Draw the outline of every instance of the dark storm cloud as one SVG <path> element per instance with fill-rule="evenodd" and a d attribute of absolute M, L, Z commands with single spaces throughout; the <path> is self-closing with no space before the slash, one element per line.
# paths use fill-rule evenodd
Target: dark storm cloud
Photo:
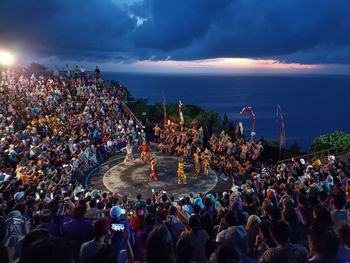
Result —
<path fill-rule="evenodd" d="M 109 1 L 92 0 L 86 1 L 81 0 L 67 1 L 35 1 L 16 0 L 12 1 L 0 1 L 0 11 L 5 15 L 0 18 L 0 26 L 1 40 L 5 40 L 9 43 L 16 43 L 22 46 L 28 47 L 41 55 L 57 55 L 64 58 L 75 59 L 87 59 L 90 57 L 104 60 L 108 59 L 110 53 L 115 53 L 128 51 L 128 41 L 122 37 L 133 28 L 135 23 L 134 20 L 129 17 L 127 13 L 116 5 Z"/>
<path fill-rule="evenodd" d="M 315 63 L 350 63 L 350 0 L 317 0 L 313 1 L 299 0 L 146 0 L 132 0 L 128 1 L 116 0 L 75 0 L 71 1 L 55 0 L 40 1 L 4 0 L 0 3 L 0 42 L 25 47 L 41 56 L 57 56 L 62 59 L 101 61 L 115 61 L 139 59 L 164 59 L 168 57 L 181 60 L 228 57 L 277 58 L 292 62 Z"/>

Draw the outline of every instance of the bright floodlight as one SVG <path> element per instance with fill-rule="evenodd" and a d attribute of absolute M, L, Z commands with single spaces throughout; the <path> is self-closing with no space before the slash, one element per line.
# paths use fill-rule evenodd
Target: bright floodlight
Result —
<path fill-rule="evenodd" d="M 9 52 L 5 51 L 0 51 L 0 64 L 6 66 L 12 65 L 14 63 L 15 59 L 14 55 Z"/>

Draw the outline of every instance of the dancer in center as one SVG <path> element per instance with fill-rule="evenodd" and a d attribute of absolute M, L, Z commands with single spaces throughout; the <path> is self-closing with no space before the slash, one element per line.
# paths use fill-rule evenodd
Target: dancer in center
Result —
<path fill-rule="evenodd" d="M 186 181 L 186 176 L 184 172 L 184 162 L 183 158 L 180 157 L 178 160 L 178 171 L 177 169 L 178 177 L 178 184 L 187 184 Z"/>
<path fill-rule="evenodd" d="M 208 176 L 209 174 L 210 169 L 210 165 L 211 155 L 208 149 L 206 148 L 204 152 L 203 151 L 201 155 L 202 163 L 202 168 L 204 176 Z"/>
<path fill-rule="evenodd" d="M 149 154 L 150 149 L 149 145 L 148 145 L 145 140 L 140 147 L 139 146 L 138 150 L 141 150 L 141 155 L 140 160 L 143 162 L 147 161 L 148 164 L 150 161 L 150 152 Z"/>
<path fill-rule="evenodd" d="M 195 165 L 195 175 L 198 176 L 200 175 L 200 169 L 201 171 L 200 165 L 201 167 L 200 160 L 200 149 L 201 148 L 197 147 L 196 151 L 193 155 L 193 157 Z"/>
<path fill-rule="evenodd" d="M 153 177 L 156 182 L 158 180 L 157 165 L 156 154 L 153 154 L 152 158 L 151 159 L 150 165 L 151 169 L 151 173 L 150 175 L 151 179 Z"/>
<path fill-rule="evenodd" d="M 120 150 L 126 152 L 126 157 L 125 155 L 124 163 L 131 162 L 133 162 L 132 150 L 132 146 L 129 142 L 125 147 Z"/>

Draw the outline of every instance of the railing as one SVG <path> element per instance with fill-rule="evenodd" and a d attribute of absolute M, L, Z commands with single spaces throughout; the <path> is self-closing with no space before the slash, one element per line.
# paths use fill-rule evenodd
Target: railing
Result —
<path fill-rule="evenodd" d="M 121 102 L 122 107 L 123 105 L 123 110 L 127 112 L 128 112 L 129 115 L 133 118 L 137 125 L 141 127 L 142 129 L 143 125 L 141 121 L 140 121 L 130 109 L 124 102 Z"/>
<path fill-rule="evenodd" d="M 316 157 L 320 159 L 326 158 L 329 155 L 339 155 L 343 154 L 350 153 L 350 144 L 342 146 L 333 148 L 332 148 L 321 151 L 311 153 L 303 155 L 292 157 L 294 158 L 285 159 L 277 162 L 278 164 L 282 163 L 286 163 L 290 162 L 294 159 L 298 159 L 302 158 L 307 160 L 313 157 Z"/>
<path fill-rule="evenodd" d="M 121 104 L 123 108 L 124 111 L 129 112 L 127 113 L 131 116 L 138 126 L 142 128 L 143 126 L 142 122 L 138 119 L 135 115 L 126 104 L 122 100 Z M 110 84 L 108 81 L 101 76 L 101 77 L 107 86 L 111 85 Z"/>

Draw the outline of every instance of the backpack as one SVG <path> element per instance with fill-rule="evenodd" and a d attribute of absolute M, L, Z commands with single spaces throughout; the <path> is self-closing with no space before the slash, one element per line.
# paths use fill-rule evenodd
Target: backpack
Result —
<path fill-rule="evenodd" d="M 9 213 L 8 217 L 5 222 L 7 233 L 4 243 L 6 247 L 15 247 L 19 240 L 23 237 L 23 233 L 24 223 L 25 223 L 24 219 L 19 211 L 11 211 L 13 212 Z"/>

